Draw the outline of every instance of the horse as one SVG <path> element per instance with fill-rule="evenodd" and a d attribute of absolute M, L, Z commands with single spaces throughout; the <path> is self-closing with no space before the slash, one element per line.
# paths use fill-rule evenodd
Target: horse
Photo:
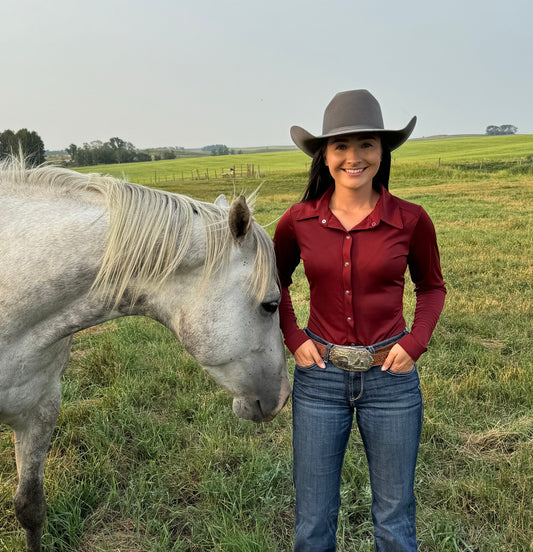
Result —
<path fill-rule="evenodd" d="M 118 317 L 136 315 L 151 317 L 172 330 L 183 346 L 218 383 L 233 395 L 233 411 L 237 416 L 258 422 L 271 420 L 284 406 L 291 391 L 277 312 L 280 301 L 272 242 L 264 229 L 258 225 L 244 196 L 236 198 L 230 206 L 222 195 L 213 203 L 200 202 L 187 196 L 160 191 L 108 176 L 81 174 L 68 169 L 46 165 L 28 169 L 22 160 L 13 159 L 0 163 L 0 422 L 13 428 L 18 484 L 14 500 L 15 515 L 26 532 L 27 551 L 39 552 L 46 511 L 43 478 L 45 460 L 61 404 L 61 376 L 68 364 L 73 333 Z"/>

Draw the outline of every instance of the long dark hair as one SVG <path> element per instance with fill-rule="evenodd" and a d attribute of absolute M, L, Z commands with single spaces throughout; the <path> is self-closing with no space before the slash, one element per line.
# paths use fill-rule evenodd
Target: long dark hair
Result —
<path fill-rule="evenodd" d="M 328 167 L 325 163 L 325 151 L 327 142 L 326 139 L 314 155 L 310 170 L 308 184 L 301 201 L 304 202 L 320 198 L 334 182 Z M 374 177 L 372 183 L 373 188 L 379 193 L 382 186 L 388 190 L 391 162 L 391 152 L 386 143 L 382 139 L 382 157 L 378 171 Z"/>

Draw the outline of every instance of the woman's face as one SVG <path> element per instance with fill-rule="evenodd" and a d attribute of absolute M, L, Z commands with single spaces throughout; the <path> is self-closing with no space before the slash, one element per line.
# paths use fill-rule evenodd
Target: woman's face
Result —
<path fill-rule="evenodd" d="M 372 180 L 377 173 L 381 162 L 382 150 L 381 140 L 378 134 L 360 133 L 330 138 L 327 143 L 325 153 L 325 163 L 331 175 L 335 181 L 335 186 L 353 190 L 361 190 L 372 186 Z"/>

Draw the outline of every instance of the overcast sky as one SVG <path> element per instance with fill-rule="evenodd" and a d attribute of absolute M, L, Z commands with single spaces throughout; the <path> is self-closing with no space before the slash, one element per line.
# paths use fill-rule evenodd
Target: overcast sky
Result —
<path fill-rule="evenodd" d="M 294 123 L 320 135 L 324 108 L 337 91 L 366 87 L 380 100 L 387 128 L 402 128 L 414 114 L 419 118 L 413 137 L 462 133 L 483 133 L 488 125 L 514 124 L 520 133 L 533 133 L 533 2 L 529 0 L 448 0 L 439 3 L 426 0 L 146 0 L 3 0 L 0 21 L 0 130 L 26 128 L 37 131 L 49 150 L 117 136 L 140 148 L 160 146 L 198 147 L 219 142 L 232 147 L 291 144 L 289 129 Z"/>

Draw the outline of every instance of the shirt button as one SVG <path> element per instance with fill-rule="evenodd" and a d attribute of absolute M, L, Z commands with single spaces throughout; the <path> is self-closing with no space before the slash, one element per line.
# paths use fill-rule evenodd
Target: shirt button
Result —
<path fill-rule="evenodd" d="M 377 226 L 376 225 L 376 222 L 372 222 L 371 225 L 373 227 Z"/>
<path fill-rule="evenodd" d="M 322 219 L 321 223 L 322 222 L 324 224 L 327 222 L 326 219 Z"/>
<path fill-rule="evenodd" d="M 344 266 L 345 264 L 345 267 L 348 267 L 350 263 L 349 262 L 345 262 Z"/>
<path fill-rule="evenodd" d="M 348 322 L 351 322 L 352 320 L 351 316 L 350 318 L 349 316 L 347 319 Z"/>
<path fill-rule="evenodd" d="M 346 295 L 349 295 L 350 293 L 349 289 L 348 291 L 347 289 L 345 292 Z"/>
<path fill-rule="evenodd" d="M 346 238 L 347 239 L 349 240 L 350 239 L 350 235 L 347 235 Z"/>

